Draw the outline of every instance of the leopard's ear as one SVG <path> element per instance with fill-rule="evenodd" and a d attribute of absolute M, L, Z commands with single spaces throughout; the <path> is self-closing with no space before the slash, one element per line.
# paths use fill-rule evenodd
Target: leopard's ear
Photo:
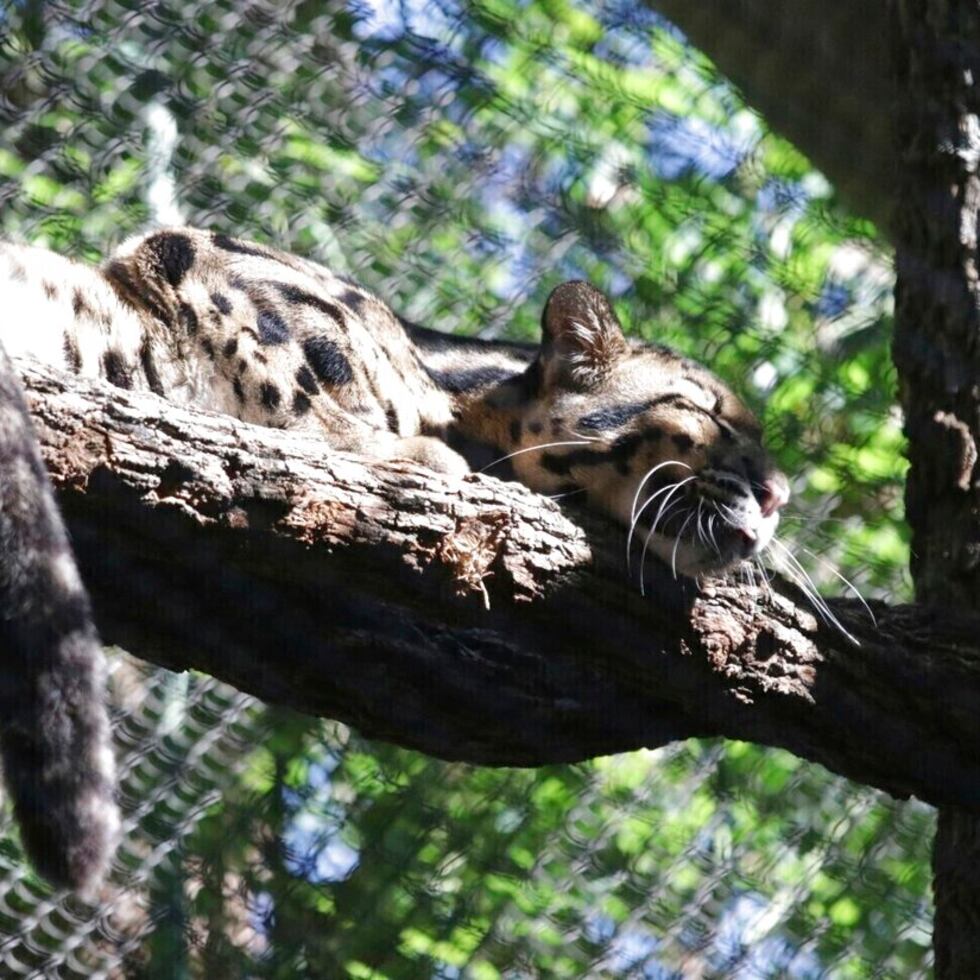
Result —
<path fill-rule="evenodd" d="M 629 349 L 617 317 L 609 301 L 601 291 L 585 281 L 569 281 L 554 289 L 546 303 L 542 318 L 542 343 L 539 358 L 546 387 L 561 386 L 576 389 L 587 389 L 595 385 Z"/>

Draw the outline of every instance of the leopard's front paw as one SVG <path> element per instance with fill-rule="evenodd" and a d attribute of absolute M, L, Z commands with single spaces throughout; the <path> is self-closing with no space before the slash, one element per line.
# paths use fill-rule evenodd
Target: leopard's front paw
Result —
<path fill-rule="evenodd" d="M 415 436 L 400 439 L 394 444 L 391 456 L 409 459 L 437 472 L 453 476 L 462 476 L 469 472 L 469 467 L 464 458 L 439 439 L 428 436 Z"/>

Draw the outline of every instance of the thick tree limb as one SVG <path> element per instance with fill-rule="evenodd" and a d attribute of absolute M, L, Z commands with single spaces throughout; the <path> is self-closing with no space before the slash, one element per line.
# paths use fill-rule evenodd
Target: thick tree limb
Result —
<path fill-rule="evenodd" d="M 822 624 L 786 585 L 770 600 L 759 592 L 720 582 L 686 592 L 661 573 L 651 601 L 625 580 L 622 529 L 592 521 L 586 533 L 553 503 L 520 487 L 475 475 L 451 484 L 407 464 L 383 464 L 329 451 L 317 440 L 173 407 L 150 395 L 135 395 L 23 365 L 40 434 L 106 639 L 168 667 L 202 669 L 266 700 L 352 723 L 364 733 L 449 758 L 501 765 L 532 765 L 578 759 L 698 735 L 725 735 L 783 747 L 868 784 L 934 801 L 980 806 L 980 733 L 974 719 L 980 684 L 980 620 L 909 607 L 877 608 L 877 629 L 855 603 L 834 601 L 835 614 L 862 640 L 859 647 Z"/>

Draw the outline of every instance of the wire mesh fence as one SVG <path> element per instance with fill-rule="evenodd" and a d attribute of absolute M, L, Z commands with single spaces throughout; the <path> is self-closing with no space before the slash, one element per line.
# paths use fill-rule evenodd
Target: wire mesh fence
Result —
<path fill-rule="evenodd" d="M 906 596 L 907 541 L 900 521 L 903 468 L 888 349 L 891 273 L 870 228 L 837 208 L 833 189 L 765 126 L 671 26 L 637 4 L 494 0 L 479 3 L 293 2 L 14 2 L 0 8 L 0 223 L 3 233 L 93 260 L 149 224 L 186 222 L 272 243 L 353 274 L 411 320 L 480 337 L 532 338 L 545 295 L 560 278 L 590 278 L 610 293 L 629 332 L 673 345 L 710 364 L 756 407 L 797 500 L 784 539 L 820 586 L 838 588 L 837 569 L 866 594 Z M 926 976 L 929 969 L 928 845 L 933 817 L 924 806 L 896 803 L 782 753 L 734 743 L 688 743 L 572 767 L 505 771 L 450 765 L 361 739 L 340 726 L 270 710 L 212 680 L 147 668 L 116 654 L 112 682 L 126 832 L 112 880 L 92 906 L 51 894 L 23 862 L 9 823 L 0 850 L 0 975 L 45 977 L 769 977 Z"/>

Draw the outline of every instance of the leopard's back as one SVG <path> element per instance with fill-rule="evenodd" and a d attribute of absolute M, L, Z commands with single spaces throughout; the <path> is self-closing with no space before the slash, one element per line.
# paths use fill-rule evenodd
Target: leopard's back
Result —
<path fill-rule="evenodd" d="M 151 371 L 159 361 L 184 365 L 189 370 L 186 384 L 166 385 L 167 398 L 226 413 L 257 424 L 330 430 L 332 414 L 341 409 L 360 419 L 367 427 L 407 435 L 418 434 L 427 412 L 445 411 L 445 404 L 430 404 L 431 386 L 427 385 L 402 327 L 388 307 L 363 290 L 322 267 L 257 244 L 192 229 L 163 230 L 127 243 L 104 267 L 105 276 L 143 317 L 152 352 Z"/>
<path fill-rule="evenodd" d="M 309 431 L 323 437 L 335 448 L 383 457 L 404 456 L 448 472 L 463 472 L 462 459 L 424 434 L 444 431 L 452 419 L 452 400 L 426 373 L 401 323 L 388 306 L 365 290 L 313 263 L 264 246 L 190 228 L 164 229 L 129 240 L 98 270 L 40 249 L 0 244 L 0 262 L 6 262 L 8 288 L 23 294 L 21 322 L 42 325 L 29 331 L 8 330 L 12 356 L 34 356 L 68 371 L 100 378 L 126 390 L 150 390 L 177 404 L 227 414 L 250 423 Z"/>

